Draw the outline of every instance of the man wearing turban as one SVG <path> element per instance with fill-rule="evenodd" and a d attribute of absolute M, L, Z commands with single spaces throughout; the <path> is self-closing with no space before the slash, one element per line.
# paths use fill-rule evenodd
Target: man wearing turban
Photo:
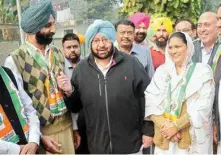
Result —
<path fill-rule="evenodd" d="M 136 13 L 132 15 L 128 18 L 128 20 L 134 23 L 135 27 L 135 34 L 134 39 L 135 43 L 139 45 L 143 45 L 147 47 L 148 48 L 149 48 L 147 42 L 146 43 L 145 39 L 147 35 L 147 30 L 149 26 L 150 22 L 150 18 L 147 14 L 143 13 L 139 13 L 141 12 L 137 13 Z"/>
<path fill-rule="evenodd" d="M 46 0 L 28 8 L 22 15 L 21 23 L 21 27 L 26 34 L 26 42 L 22 45 L 7 58 L 4 65 L 8 67 L 19 77 L 19 82 L 21 82 L 25 90 L 32 100 L 33 106 L 36 110 L 40 120 L 41 130 L 42 135 L 41 139 L 44 149 L 39 150 L 40 153 L 61 153 L 70 154 L 74 153 L 74 148 L 72 122 L 70 114 L 67 110 L 63 97 L 66 93 L 59 88 L 55 77 L 59 74 L 63 74 L 64 62 L 64 56 L 58 49 L 50 45 L 50 44 L 55 33 L 55 13 L 52 5 L 50 1 Z"/>
<path fill-rule="evenodd" d="M 143 119 L 144 91 L 150 81 L 147 74 L 142 65 L 138 62 L 136 58 L 132 57 L 125 53 L 118 51 L 113 45 L 116 33 L 115 29 L 112 23 L 108 21 L 97 20 L 89 26 L 86 32 L 86 45 L 91 50 L 91 54 L 86 59 L 82 60 L 76 67 L 71 80 L 73 89 L 66 75 L 62 75 L 58 77 L 59 83 L 64 83 L 61 87 L 71 94 L 68 100 L 76 100 L 78 97 L 80 102 L 76 102 L 71 104 L 72 111 L 80 110 L 83 107 L 87 129 L 88 145 L 90 153 L 95 154 L 130 154 L 139 152 L 142 142 L 142 136 L 145 143 L 146 133 L 153 132 L 152 125 L 150 129 Z"/>
<path fill-rule="evenodd" d="M 172 23 L 170 19 L 165 17 L 159 17 L 161 18 L 157 18 L 152 25 L 152 28 L 155 34 L 156 38 L 155 42 L 156 46 L 151 47 L 150 49 L 155 70 L 161 65 L 165 62 L 165 50 L 168 38 L 171 33 L 172 33 L 173 29 Z"/>

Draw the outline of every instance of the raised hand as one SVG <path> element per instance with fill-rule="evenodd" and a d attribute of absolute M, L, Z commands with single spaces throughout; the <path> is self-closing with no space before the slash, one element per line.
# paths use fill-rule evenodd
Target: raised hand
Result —
<path fill-rule="evenodd" d="M 66 75 L 61 71 L 57 76 L 57 81 L 58 87 L 66 93 L 68 93 L 72 92 L 72 87 L 69 77 Z"/>

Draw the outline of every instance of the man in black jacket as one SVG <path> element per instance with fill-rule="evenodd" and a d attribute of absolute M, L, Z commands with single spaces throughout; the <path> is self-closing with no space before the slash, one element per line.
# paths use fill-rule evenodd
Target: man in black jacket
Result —
<path fill-rule="evenodd" d="M 117 50 L 113 45 L 116 32 L 114 26 L 108 21 L 97 20 L 91 25 L 90 25 L 86 33 L 87 45 L 91 52 L 88 58 L 81 61 L 76 67 L 71 80 L 74 88 L 71 88 L 70 82 L 67 77 L 63 73 L 57 78 L 58 84 L 65 92 L 69 97 L 68 108 L 75 112 L 82 107 L 85 115 L 87 129 L 88 143 L 90 153 L 95 154 L 108 154 L 112 153 L 117 154 L 127 154 L 139 152 L 143 141 L 143 144 L 147 147 L 152 143 L 146 140 L 148 136 L 153 136 L 153 125 L 143 120 L 144 112 L 144 91 L 149 83 L 150 81 L 145 70 L 136 58 Z"/>

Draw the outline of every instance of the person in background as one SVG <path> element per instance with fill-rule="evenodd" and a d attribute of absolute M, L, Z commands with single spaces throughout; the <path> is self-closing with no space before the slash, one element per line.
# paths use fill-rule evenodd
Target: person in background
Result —
<path fill-rule="evenodd" d="M 172 23 L 170 19 L 165 17 L 161 17 L 159 18 L 158 18 L 153 22 L 152 27 L 156 37 L 155 41 L 155 45 L 157 46 L 154 46 L 151 48 L 150 49 L 153 62 L 154 68 L 155 70 L 161 65 L 165 62 L 165 50 L 169 35 L 171 34 L 173 30 Z"/>
<path fill-rule="evenodd" d="M 194 63 L 192 60 L 192 56 L 195 50 L 192 40 L 188 35 L 182 32 L 176 32 L 171 34 L 168 40 L 168 44 L 166 50 L 166 62 L 158 68 L 150 84 L 145 91 L 146 105 L 145 114 L 145 118 L 153 120 L 155 131 L 154 139 L 155 149 L 155 154 L 212 154 L 213 152 L 212 123 L 213 125 L 212 115 L 212 111 L 215 89 L 215 84 L 213 78 L 213 73 L 209 65 L 200 63 Z"/>
<path fill-rule="evenodd" d="M 148 30 L 147 31 L 147 35 L 146 40 L 148 43 L 149 49 L 153 48 L 153 47 L 157 45 L 155 45 L 156 37 L 155 32 L 153 30 L 152 26 L 149 26 Z"/>
<path fill-rule="evenodd" d="M 143 120 L 144 112 L 144 91 L 149 83 L 149 79 L 147 74 L 143 67 L 136 58 L 129 55 L 123 52 L 119 52 L 113 45 L 116 35 L 115 29 L 112 23 L 108 21 L 97 20 L 89 26 L 86 32 L 86 44 L 89 49 L 91 49 L 91 54 L 86 59 L 82 60 L 76 67 L 72 77 L 72 85 L 66 75 L 62 74 L 57 78 L 59 85 L 69 96 L 69 100 L 72 101 L 79 97 L 81 102 L 74 102 L 69 106 L 72 106 L 72 110 L 75 110 L 83 108 L 86 122 L 89 151 L 93 154 L 124 154 L 139 153 L 142 143 L 147 147 L 152 144 L 150 143 L 146 135 L 153 134 L 153 126 L 146 121 Z"/>
<path fill-rule="evenodd" d="M 148 48 L 149 49 L 148 43 L 147 43 L 145 39 L 147 35 L 147 30 L 149 26 L 150 22 L 150 18 L 147 14 L 143 13 L 139 13 L 141 12 L 137 13 L 136 13 L 132 15 L 128 18 L 128 20 L 134 23 L 135 27 L 134 43 L 138 45 L 142 45 Z"/>
<path fill-rule="evenodd" d="M 135 44 L 134 43 L 135 27 L 134 23 L 128 20 L 121 20 L 116 23 L 115 26 L 116 32 L 117 30 L 116 40 L 114 44 L 118 49 L 120 51 L 124 52 L 137 58 L 143 66 L 148 74 L 150 79 L 151 79 L 154 73 L 153 63 L 152 60 L 151 55 L 149 51 L 146 47 Z"/>
<path fill-rule="evenodd" d="M 177 20 L 174 27 L 175 27 L 175 31 L 178 32 L 184 32 L 188 34 L 192 39 L 193 40 L 195 39 L 196 35 L 196 26 L 193 22 L 192 20 L 188 19 L 181 19 Z"/>
<path fill-rule="evenodd" d="M 77 35 L 80 41 L 81 51 L 81 58 L 87 57 L 86 56 L 87 52 L 85 44 L 85 40 L 86 40 L 85 36 L 79 33 Z"/>
<path fill-rule="evenodd" d="M 81 35 L 77 35 L 73 33 L 68 33 L 63 37 L 62 42 L 63 48 L 63 52 L 65 56 L 65 66 L 64 73 L 71 79 L 73 73 L 77 64 L 80 62 L 81 50 L 81 45 L 85 43 L 85 36 Z M 82 109 L 79 113 L 72 113 L 73 127 L 75 139 L 75 144 L 76 154 L 87 154 L 89 153 L 87 143 L 86 131 L 86 127 L 84 117 Z"/>
<path fill-rule="evenodd" d="M 49 0 L 45 0 L 38 3 L 38 4 L 31 6 L 22 14 L 21 23 L 21 27 L 26 34 L 26 39 L 25 44 L 21 45 L 18 49 L 11 53 L 5 62 L 5 66 L 11 69 L 14 74 L 16 74 L 24 89 L 32 100 L 33 106 L 36 110 L 39 117 L 41 128 L 41 148 L 39 149 L 39 153 L 57 153 L 72 154 L 75 152 L 74 145 L 74 140 L 71 116 L 66 107 L 64 93 L 57 85 L 56 77 L 64 68 L 64 56 L 60 50 L 50 44 L 56 31 L 55 26 L 55 12 L 51 3 Z"/>
<path fill-rule="evenodd" d="M 74 69 L 77 64 L 80 60 L 81 51 L 80 50 L 80 41 L 77 35 L 73 33 L 69 33 L 65 35 L 62 40 L 63 52 L 63 53 L 65 57 L 65 62 L 64 73 L 71 79 Z M 75 142 L 75 149 L 76 149 L 80 146 L 81 138 L 78 132 L 78 128 L 77 124 L 78 114 L 74 113 L 72 113 L 71 116 L 72 116 L 73 126 L 73 130 Z"/>
<path fill-rule="evenodd" d="M 0 97 L 1 101 L 0 108 L 0 154 L 35 154 L 37 150 L 39 145 L 40 135 L 40 123 L 36 111 L 32 106 L 32 102 L 30 98 L 26 93 L 22 87 L 20 82 L 13 74 L 10 69 L 4 67 L 0 67 Z"/>

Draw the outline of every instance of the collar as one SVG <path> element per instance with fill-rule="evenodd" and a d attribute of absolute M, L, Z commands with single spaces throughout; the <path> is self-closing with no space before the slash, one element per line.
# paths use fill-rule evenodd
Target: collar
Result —
<path fill-rule="evenodd" d="M 214 46 L 218 41 L 219 40 L 217 40 L 210 49 L 210 51 L 206 54 L 211 54 L 213 50 Z M 204 45 L 202 41 L 201 42 L 201 50 L 203 50 L 204 49 L 205 51 Z"/>
<path fill-rule="evenodd" d="M 104 70 L 110 68 L 112 64 L 113 60 L 113 56 L 111 56 L 110 62 L 104 67 L 103 68 L 101 67 L 100 66 L 96 59 L 95 60 L 95 64 L 99 67 L 97 68 L 102 68 L 102 70 Z"/>
<path fill-rule="evenodd" d="M 136 48 L 140 45 L 135 44 L 134 42 L 132 45 L 131 51 L 130 49 L 129 55 L 130 54 L 134 53 L 132 54 L 138 54 L 138 52 L 136 51 L 140 50 Z M 120 51 L 120 49 L 119 45 L 117 41 L 116 42 L 115 40 L 114 45 L 117 49 L 118 50 Z"/>
<path fill-rule="evenodd" d="M 133 42 L 131 50 L 129 54 L 135 54 L 135 55 L 140 53 L 137 51 L 141 50 L 139 48 L 140 45 L 134 44 Z"/>
<path fill-rule="evenodd" d="M 113 66 L 117 64 L 121 61 L 122 61 L 122 60 L 124 56 L 123 57 L 124 53 L 123 52 L 119 52 L 117 48 L 113 46 L 114 53 L 113 54 L 113 60 L 111 65 Z M 95 62 L 95 59 L 93 55 L 94 54 L 90 54 L 87 59 L 87 60 L 89 63 L 90 64 L 94 67 L 96 66 Z"/>
<path fill-rule="evenodd" d="M 66 58 L 65 57 L 65 62 L 68 69 L 72 69 L 73 67 L 70 61 Z"/>
<path fill-rule="evenodd" d="M 32 44 L 26 39 L 25 42 L 32 51 L 37 52 L 41 52 L 42 53 L 40 49 L 39 49 Z M 47 45 L 44 52 L 45 54 L 46 55 L 50 48 L 50 47 L 51 46 Z"/>
<path fill-rule="evenodd" d="M 134 44 L 138 45 L 147 46 L 148 46 L 148 43 L 145 39 L 143 42 L 139 43 L 134 42 Z"/>

